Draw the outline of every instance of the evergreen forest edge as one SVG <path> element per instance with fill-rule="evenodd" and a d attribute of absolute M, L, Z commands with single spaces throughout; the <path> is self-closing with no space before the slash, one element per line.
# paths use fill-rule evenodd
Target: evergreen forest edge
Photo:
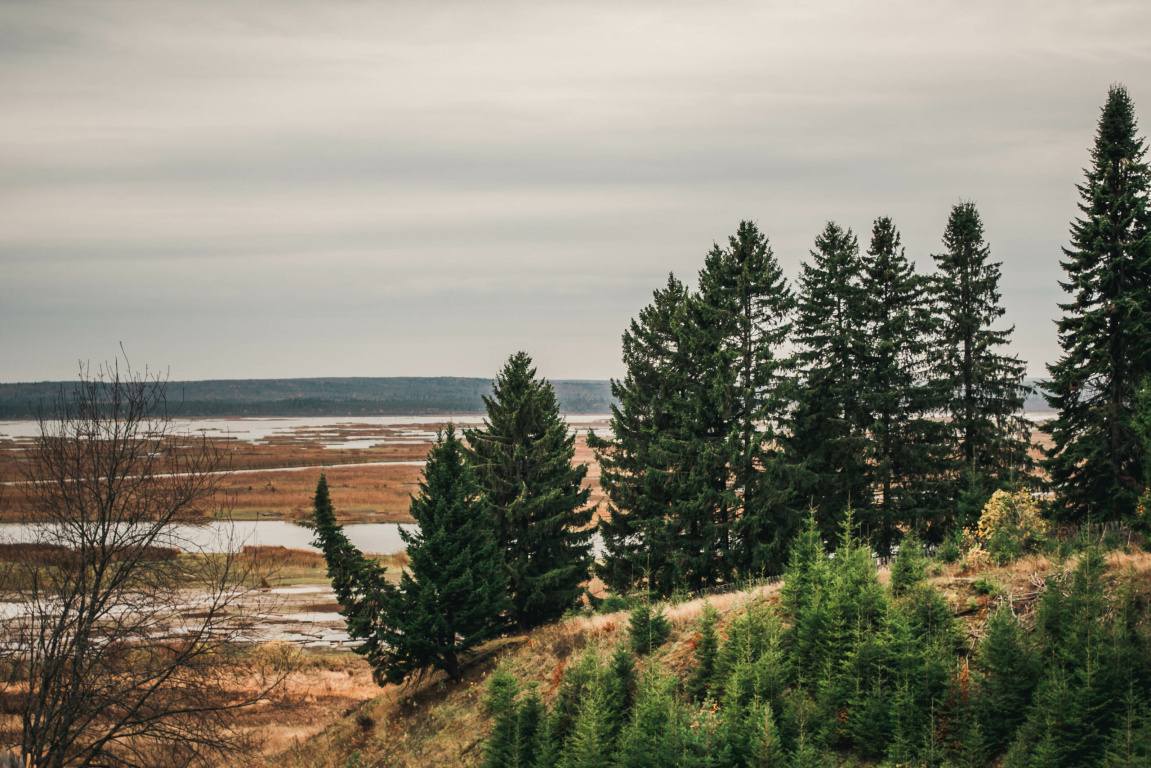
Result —
<path fill-rule="evenodd" d="M 1044 547 L 1067 557 L 1057 526 L 1117 521 L 1143 531 L 1151 476 L 1151 220 L 1145 152 L 1127 91 L 1113 86 L 1101 116 L 1070 247 L 1064 249 L 1067 300 L 1058 327 L 1063 356 L 1050 366 L 1043 394 L 1058 416 L 1045 430 L 1053 441 L 1036 466 L 1022 406 L 1027 393 L 1021 361 L 1007 352 L 1010 330 L 999 328 L 999 264 L 992 262 L 975 204 L 954 206 L 932 276 L 917 273 L 890 218 L 877 218 L 863 249 L 856 234 L 829 221 L 794 288 L 784 278 L 766 237 L 750 222 L 708 253 L 694 292 L 672 275 L 623 335 L 625 378 L 613 383 L 612 437 L 590 436 L 608 506 L 598 526 L 605 552 L 593 563 L 583 467 L 572 467 L 573 447 L 549 384 L 537 378 L 526 354 L 512 355 L 485 401 L 487 419 L 462 442 L 449 425 L 433 447 L 412 512 L 421 529 L 406 536 L 412 565 L 396 586 L 342 537 L 322 480 L 315 499 L 317 535 L 350 629 L 382 682 L 397 682 L 437 669 L 458 680 L 460 661 L 491 637 L 544 624 L 578 608 L 592 569 L 608 585 L 610 605 L 632 604 L 633 645 L 604 660 L 591 650 L 550 710 L 503 675 L 490 683 L 494 730 L 486 752 L 488 765 L 820 765 L 845 752 L 893 764 L 984 765 L 1002 754 L 1009 765 L 1146 765 L 1151 753 L 1151 723 L 1143 704 L 1151 677 L 1151 644 L 1142 597 L 1122 583 L 1106 584 L 1099 548 L 1081 545 L 1065 580 L 1047 583 L 1031 627 L 1001 606 L 974 648 L 958 635 L 951 611 L 924 582 L 923 541 L 941 558 L 1010 559 Z M 654 599 L 787 572 L 779 606 L 749 606 L 720 643 L 710 612 L 701 624 L 696 673 L 684 685 L 634 664 L 657 648 L 661 614 Z M 880 586 L 874 557 L 896 551 L 891 587 Z"/>

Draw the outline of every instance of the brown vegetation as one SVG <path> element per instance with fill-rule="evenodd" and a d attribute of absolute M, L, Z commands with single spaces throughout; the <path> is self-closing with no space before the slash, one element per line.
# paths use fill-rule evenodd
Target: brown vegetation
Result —
<path fill-rule="evenodd" d="M 423 462 L 436 425 L 421 424 L 388 426 L 346 424 L 320 432 L 304 428 L 258 445 L 229 437 L 219 441 L 227 456 L 227 465 L 234 473 L 219 484 L 220 497 L 226 497 L 233 517 L 299 520 L 310 514 L 312 497 L 320 470 L 326 473 L 341 522 L 412 523 L 408 513 L 409 495 L 416 493 L 422 467 L 402 464 L 380 464 L 364 466 L 343 466 L 371 462 Z M 19 482 L 21 465 L 27 460 L 27 443 L 0 439 L 0 483 Z M 20 485 L 8 486 L 6 504 L 0 507 L 0 522 L 23 520 L 32 511 Z M 593 488 L 590 503 L 598 504 L 603 496 L 598 484 L 599 468 L 581 432 L 576 441 L 576 461 L 590 464 L 585 486 Z M 381 444 L 368 448 L 329 449 L 323 446 L 334 439 L 347 440 L 382 434 Z M 304 466 L 315 469 L 253 472 L 248 471 Z M 386 435 L 399 435 L 401 440 L 389 440 Z"/>

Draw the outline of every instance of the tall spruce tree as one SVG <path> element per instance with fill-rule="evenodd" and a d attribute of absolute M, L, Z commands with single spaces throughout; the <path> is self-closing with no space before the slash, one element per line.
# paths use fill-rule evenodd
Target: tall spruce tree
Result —
<path fill-rule="evenodd" d="M 1000 263 L 989 261 L 990 250 L 984 239 L 982 220 L 973 202 L 953 206 L 943 237 L 945 252 L 934 256 L 937 269 L 933 290 L 941 319 L 938 350 L 932 377 L 945 387 L 944 404 L 960 469 L 957 473 L 969 487 L 973 484 L 984 489 L 987 496 L 1029 465 L 1029 424 L 1021 413 L 1029 389 L 1024 383 L 1025 363 L 1000 351 L 1008 345 L 1014 327 L 997 330 L 992 325 L 1004 315 L 999 293 Z"/>
<path fill-rule="evenodd" d="M 868 343 L 862 375 L 862 399 L 869 436 L 865 446 L 875 499 L 860 499 L 861 519 L 880 551 L 886 553 L 897 538 L 899 526 L 922 527 L 937 521 L 945 506 L 942 490 L 947 447 L 943 423 L 931 418 L 942 403 L 942 390 L 927 378 L 928 350 L 936 329 L 926 279 L 916 273 L 901 244 L 900 236 L 890 218 L 880 217 L 873 226 L 871 244 L 863 260 L 862 320 Z M 931 530 L 937 538 L 941 531 Z"/>
<path fill-rule="evenodd" d="M 1047 368 L 1051 379 L 1043 385 L 1047 402 L 1059 415 L 1045 428 L 1053 442 L 1043 463 L 1056 490 L 1055 514 L 1065 520 L 1131 518 L 1141 491 L 1142 449 L 1132 427 L 1133 404 L 1137 388 L 1151 371 L 1151 214 L 1148 203 L 1149 173 L 1143 140 L 1138 135 L 1133 103 L 1123 86 L 1112 86 L 1100 118 L 1085 183 L 1079 186 L 1081 217 L 1072 222 L 1070 247 L 1063 249 L 1067 280 L 1060 285 L 1073 298 L 1060 306 L 1065 315 L 1057 322 L 1062 357 Z"/>
<path fill-rule="evenodd" d="M 714 487 L 721 493 L 713 502 L 717 540 L 713 555 L 720 555 L 727 562 L 718 577 L 728 579 L 735 573 L 779 573 L 783 569 L 788 544 L 798 518 L 791 508 L 790 488 L 778 442 L 779 430 L 791 403 L 789 386 L 793 361 L 780 352 L 791 331 L 794 297 L 765 235 L 752 222 L 742 221 L 726 247 L 713 246 L 699 275 L 698 294 L 691 303 L 692 338 L 700 343 L 697 371 L 702 374 L 700 400 L 705 404 L 696 413 L 709 415 L 710 430 L 700 429 L 695 439 L 709 444 L 700 452 L 709 454 L 720 478 Z"/>
<path fill-rule="evenodd" d="M 865 427 L 861 406 L 861 377 L 867 345 L 861 312 L 863 306 L 862 267 L 856 235 L 830 221 L 816 239 L 810 262 L 802 265 L 794 337 L 798 350 L 799 381 L 785 445 L 792 462 L 799 467 L 798 493 L 816 510 L 824 538 L 830 537 L 837 530 L 839 517 L 850 504 L 865 504 L 869 496 L 868 476 L 863 454 Z"/>
<path fill-rule="evenodd" d="M 684 415 L 691 399 L 686 374 L 691 368 L 682 335 L 689 291 L 671 274 L 665 287 L 654 292 L 652 302 L 631 323 L 622 340 L 625 378 L 611 382 L 615 404 L 611 405 L 610 440 L 590 433 L 587 440 L 601 467 L 600 483 L 607 500 L 607 513 L 599 523 L 604 552 L 597 572 L 610 588 L 623 592 L 641 584 L 661 594 L 670 594 L 684 579 L 684 567 L 678 555 L 680 533 L 683 527 L 681 511 L 690 493 L 683 453 Z"/>
<path fill-rule="evenodd" d="M 431 669 L 443 670 L 451 679 L 461 680 L 462 662 L 468 653 L 500 632 L 508 606 L 506 573 L 490 522 L 479 503 L 479 489 L 453 426 L 439 432 L 429 453 L 418 495 L 411 500 L 410 512 L 420 528 L 416 531 L 399 530 L 411 561 L 396 589 L 385 584 L 382 570 L 366 561 L 347 540 L 326 503 L 326 482 L 318 489 L 315 515 L 317 534 L 340 603 L 344 608 L 350 636 L 364 640 L 377 682 L 397 683 Z"/>
<path fill-rule="evenodd" d="M 497 541 L 508 568 L 512 618 L 522 631 L 558 618 L 579 600 L 592 565 L 592 510 L 586 507 L 591 490 L 582 486 L 588 465 L 573 466 L 575 440 L 560 412 L 554 389 L 548 381 L 538 379 L 530 357 L 522 351 L 511 356 L 494 383 L 492 395 L 483 397 L 487 413 L 483 428 L 466 430 L 470 459 L 483 490 L 485 507 L 494 522 Z"/>

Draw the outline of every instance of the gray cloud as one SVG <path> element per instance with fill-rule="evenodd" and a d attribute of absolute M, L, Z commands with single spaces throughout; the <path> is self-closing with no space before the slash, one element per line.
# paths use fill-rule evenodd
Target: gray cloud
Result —
<path fill-rule="evenodd" d="M 1141 3 L 718 2 L 384 3 L 382 2 L 41 2 L 0 4 L 0 297 L 0 380 L 70 377 L 76 360 L 107 357 L 121 340 L 136 358 L 167 366 L 177 378 L 316 375 L 491 375 L 508 352 L 527 347 L 549 377 L 568 378 L 619 375 L 619 334 L 670 270 L 691 279 L 712 241 L 725 239 L 742 217 L 759 220 L 791 276 L 829 217 L 865 234 L 876 215 L 893 215 L 918 266 L 929 269 L 951 204 L 973 198 L 982 211 L 995 258 L 1004 262 L 1004 296 L 1019 352 L 1037 375 L 1054 356 L 1058 262 L 1106 86 L 1124 81 L 1139 107 L 1151 108 L 1149 10 Z"/>

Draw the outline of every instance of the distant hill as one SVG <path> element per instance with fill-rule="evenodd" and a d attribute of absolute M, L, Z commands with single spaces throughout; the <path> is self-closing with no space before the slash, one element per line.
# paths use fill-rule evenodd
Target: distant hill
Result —
<path fill-rule="evenodd" d="M 343 378 L 323 378 L 173 381 L 168 384 L 169 405 L 175 414 L 189 417 L 411 415 L 483 412 L 482 396 L 491 392 L 491 381 L 487 379 L 458 377 L 347 377 Z M 39 402 L 50 403 L 62 386 L 70 391 L 74 382 L 0 383 L 0 419 L 29 418 Z M 558 380 L 552 382 L 564 412 L 576 414 L 607 413 L 613 401 L 608 380 Z M 1037 390 L 1026 399 L 1025 410 L 1031 413 L 1050 410 Z M 1026 380 L 1028 385 L 1035 386 L 1039 380 Z"/>
<path fill-rule="evenodd" d="M 491 393 L 490 379 L 453 377 L 328 378 L 173 381 L 168 383 L 169 406 L 174 415 L 188 417 L 410 415 L 483 412 L 482 395 Z M 40 403 L 49 404 L 62 388 L 70 392 L 75 382 L 0 383 L 0 419 L 29 418 Z M 607 413 L 613 401 L 608 380 L 559 380 L 552 382 L 563 410 L 568 413 Z"/>

